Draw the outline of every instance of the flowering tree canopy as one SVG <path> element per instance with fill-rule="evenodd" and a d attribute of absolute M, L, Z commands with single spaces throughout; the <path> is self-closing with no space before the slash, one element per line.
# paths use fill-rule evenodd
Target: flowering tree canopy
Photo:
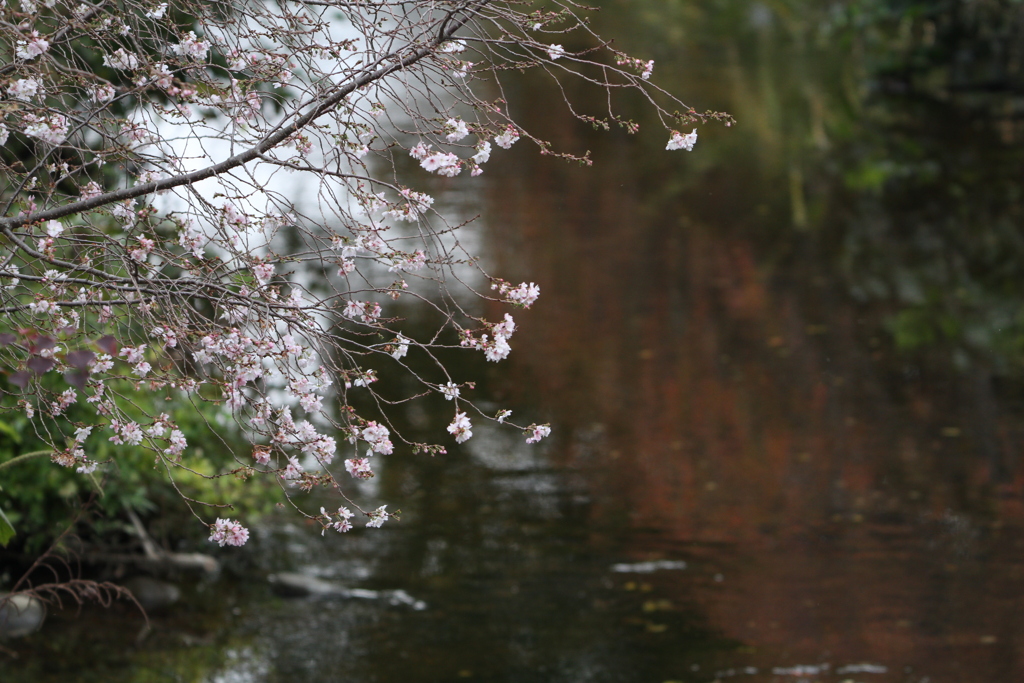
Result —
<path fill-rule="evenodd" d="M 7 376 L 0 410 L 24 412 L 51 448 L 53 462 L 88 474 L 103 464 L 90 454 L 90 438 L 148 449 L 168 475 L 215 476 L 191 471 L 187 437 L 171 417 L 132 399 L 145 393 L 211 406 L 236 423 L 253 445 L 252 455 L 239 456 L 235 474 L 276 476 L 293 492 L 331 485 L 355 511 L 302 512 L 327 527 L 346 532 L 359 517 L 372 528 L 389 519 L 386 507 L 363 511 L 346 496 L 344 479 L 373 477 L 373 458 L 399 448 L 439 455 L 446 439 L 470 440 L 474 419 L 511 424 L 509 410 L 486 414 L 461 394 L 467 379 L 451 376 L 437 354 L 445 346 L 465 347 L 497 362 L 507 357 L 516 325 L 511 314 L 490 322 L 462 305 L 451 286 L 518 308 L 530 307 L 540 295 L 535 283 L 511 284 L 483 270 L 423 189 L 427 175 L 477 176 L 516 142 L 533 144 L 540 153 L 590 163 L 533 136 L 514 121 L 502 86 L 507 70 L 542 70 L 559 82 L 576 78 L 608 92 L 609 109 L 595 117 L 564 101 L 570 115 L 600 128 L 639 128 L 616 114 L 612 102 L 620 89 L 639 92 L 659 115 L 669 135 L 668 149 L 693 149 L 697 133 L 679 133 L 688 123 L 732 120 L 720 113 L 697 113 L 651 82 L 653 62 L 621 53 L 588 29 L 582 5 L 550 1 L 537 10 L 517 0 L 176 0 L 11 0 L 0 7 L 0 33 L 7 48 L 0 67 L 0 127 L 3 216 L 0 220 L 0 302 L 6 321 L 0 337 L 0 364 Z M 398 402 L 436 393 L 453 402 L 452 421 L 437 428 L 439 443 L 409 443 L 387 419 L 395 400 L 376 393 L 373 384 L 380 372 L 409 373 L 417 388 Z M 395 302 L 404 296 L 437 313 L 441 324 L 427 338 L 417 338 L 404 327 Z M 249 532 L 236 520 L 216 518 L 189 502 L 220 545 L 242 545 Z M 419 354 L 436 368 L 440 382 L 410 368 L 407 355 Z M 550 434 L 547 425 L 518 425 L 531 444 Z M 281 188 L 301 177 L 304 201 Z M 359 392 L 375 409 L 372 414 L 352 406 Z"/>

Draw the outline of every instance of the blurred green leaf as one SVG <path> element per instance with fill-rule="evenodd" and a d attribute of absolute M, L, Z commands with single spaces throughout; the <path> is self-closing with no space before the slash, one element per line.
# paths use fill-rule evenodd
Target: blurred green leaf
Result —
<path fill-rule="evenodd" d="M 11 425 L 4 421 L 0 421 L 0 432 L 8 435 L 15 444 L 21 444 L 22 440 L 20 435 Z"/>
<path fill-rule="evenodd" d="M 0 510 L 0 546 L 6 547 L 9 542 L 15 535 L 15 529 L 1 508 Z"/>

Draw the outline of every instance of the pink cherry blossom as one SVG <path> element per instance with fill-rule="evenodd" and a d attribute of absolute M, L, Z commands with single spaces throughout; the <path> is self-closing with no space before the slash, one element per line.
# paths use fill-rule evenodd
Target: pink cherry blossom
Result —
<path fill-rule="evenodd" d="M 530 436 L 526 439 L 526 443 L 531 444 L 539 442 L 542 439 L 550 435 L 551 431 L 550 427 L 547 425 L 532 425 L 528 430 Z"/>
<path fill-rule="evenodd" d="M 40 37 L 38 31 L 34 30 L 26 39 L 17 41 L 16 56 L 21 59 L 28 60 L 34 59 L 48 50 L 50 45 L 48 41 Z"/>
<path fill-rule="evenodd" d="M 347 472 L 355 479 L 367 479 L 375 475 L 372 470 L 369 461 L 365 458 L 355 458 L 351 459 L 346 459 L 344 463 Z"/>
<path fill-rule="evenodd" d="M 245 544 L 249 537 L 249 531 L 237 521 L 228 519 L 218 518 L 215 523 L 211 526 L 211 534 L 209 538 L 210 542 L 215 542 L 222 547 L 226 545 L 235 546 L 241 546 Z"/>
<path fill-rule="evenodd" d="M 16 80 L 8 87 L 7 91 L 10 96 L 18 99 L 27 100 L 41 93 L 42 89 L 38 80 L 30 77 Z"/>

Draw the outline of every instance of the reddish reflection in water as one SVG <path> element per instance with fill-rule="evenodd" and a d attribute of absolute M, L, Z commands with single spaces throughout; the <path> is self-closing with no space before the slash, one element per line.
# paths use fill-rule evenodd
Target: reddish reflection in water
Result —
<path fill-rule="evenodd" d="M 770 667 L 829 662 L 834 666 L 862 662 L 883 663 L 889 673 L 849 675 L 857 680 L 1024 681 L 1024 474 L 1017 461 L 1024 443 L 1024 414 L 1013 394 L 1020 389 L 982 369 L 961 371 L 929 354 L 898 354 L 885 330 L 886 307 L 855 304 L 825 253 L 802 231 L 768 242 L 771 216 L 751 222 L 749 203 L 772 199 L 756 174 L 687 173 L 687 190 L 672 199 L 661 197 L 643 158 L 614 143 L 601 148 L 605 165 L 583 170 L 528 160 L 489 197 L 499 268 L 539 283 L 544 293 L 536 309 L 518 316 L 521 328 L 511 360 L 516 386 L 558 430 L 556 451 L 589 479 L 593 494 L 592 527 L 637 532 L 630 551 L 637 560 L 664 556 L 668 548 L 687 548 L 699 572 L 655 579 L 654 594 L 701 605 L 713 627 L 747 646 L 723 665 Z M 551 131 L 551 137 L 572 138 L 568 131 Z"/>

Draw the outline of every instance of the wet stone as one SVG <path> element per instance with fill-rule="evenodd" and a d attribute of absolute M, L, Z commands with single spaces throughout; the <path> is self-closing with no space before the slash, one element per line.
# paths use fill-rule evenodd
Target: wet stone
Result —
<path fill-rule="evenodd" d="M 295 572 L 280 572 L 280 573 L 268 575 L 268 580 L 274 593 L 282 597 L 288 597 L 292 598 L 318 596 L 341 596 L 346 597 L 350 594 L 348 590 L 330 582 L 311 576 Z"/>
<path fill-rule="evenodd" d="M 144 609 L 148 611 L 154 611 L 167 608 L 179 601 L 181 597 L 181 591 L 179 587 L 171 583 L 144 576 L 138 576 L 130 579 L 123 584 L 129 590 Z"/>
<path fill-rule="evenodd" d="M 19 638 L 30 634 L 41 628 L 46 616 L 46 608 L 44 603 L 36 597 L 25 595 L 15 595 L 10 598 L 8 593 L 0 593 L 0 638 Z"/>

